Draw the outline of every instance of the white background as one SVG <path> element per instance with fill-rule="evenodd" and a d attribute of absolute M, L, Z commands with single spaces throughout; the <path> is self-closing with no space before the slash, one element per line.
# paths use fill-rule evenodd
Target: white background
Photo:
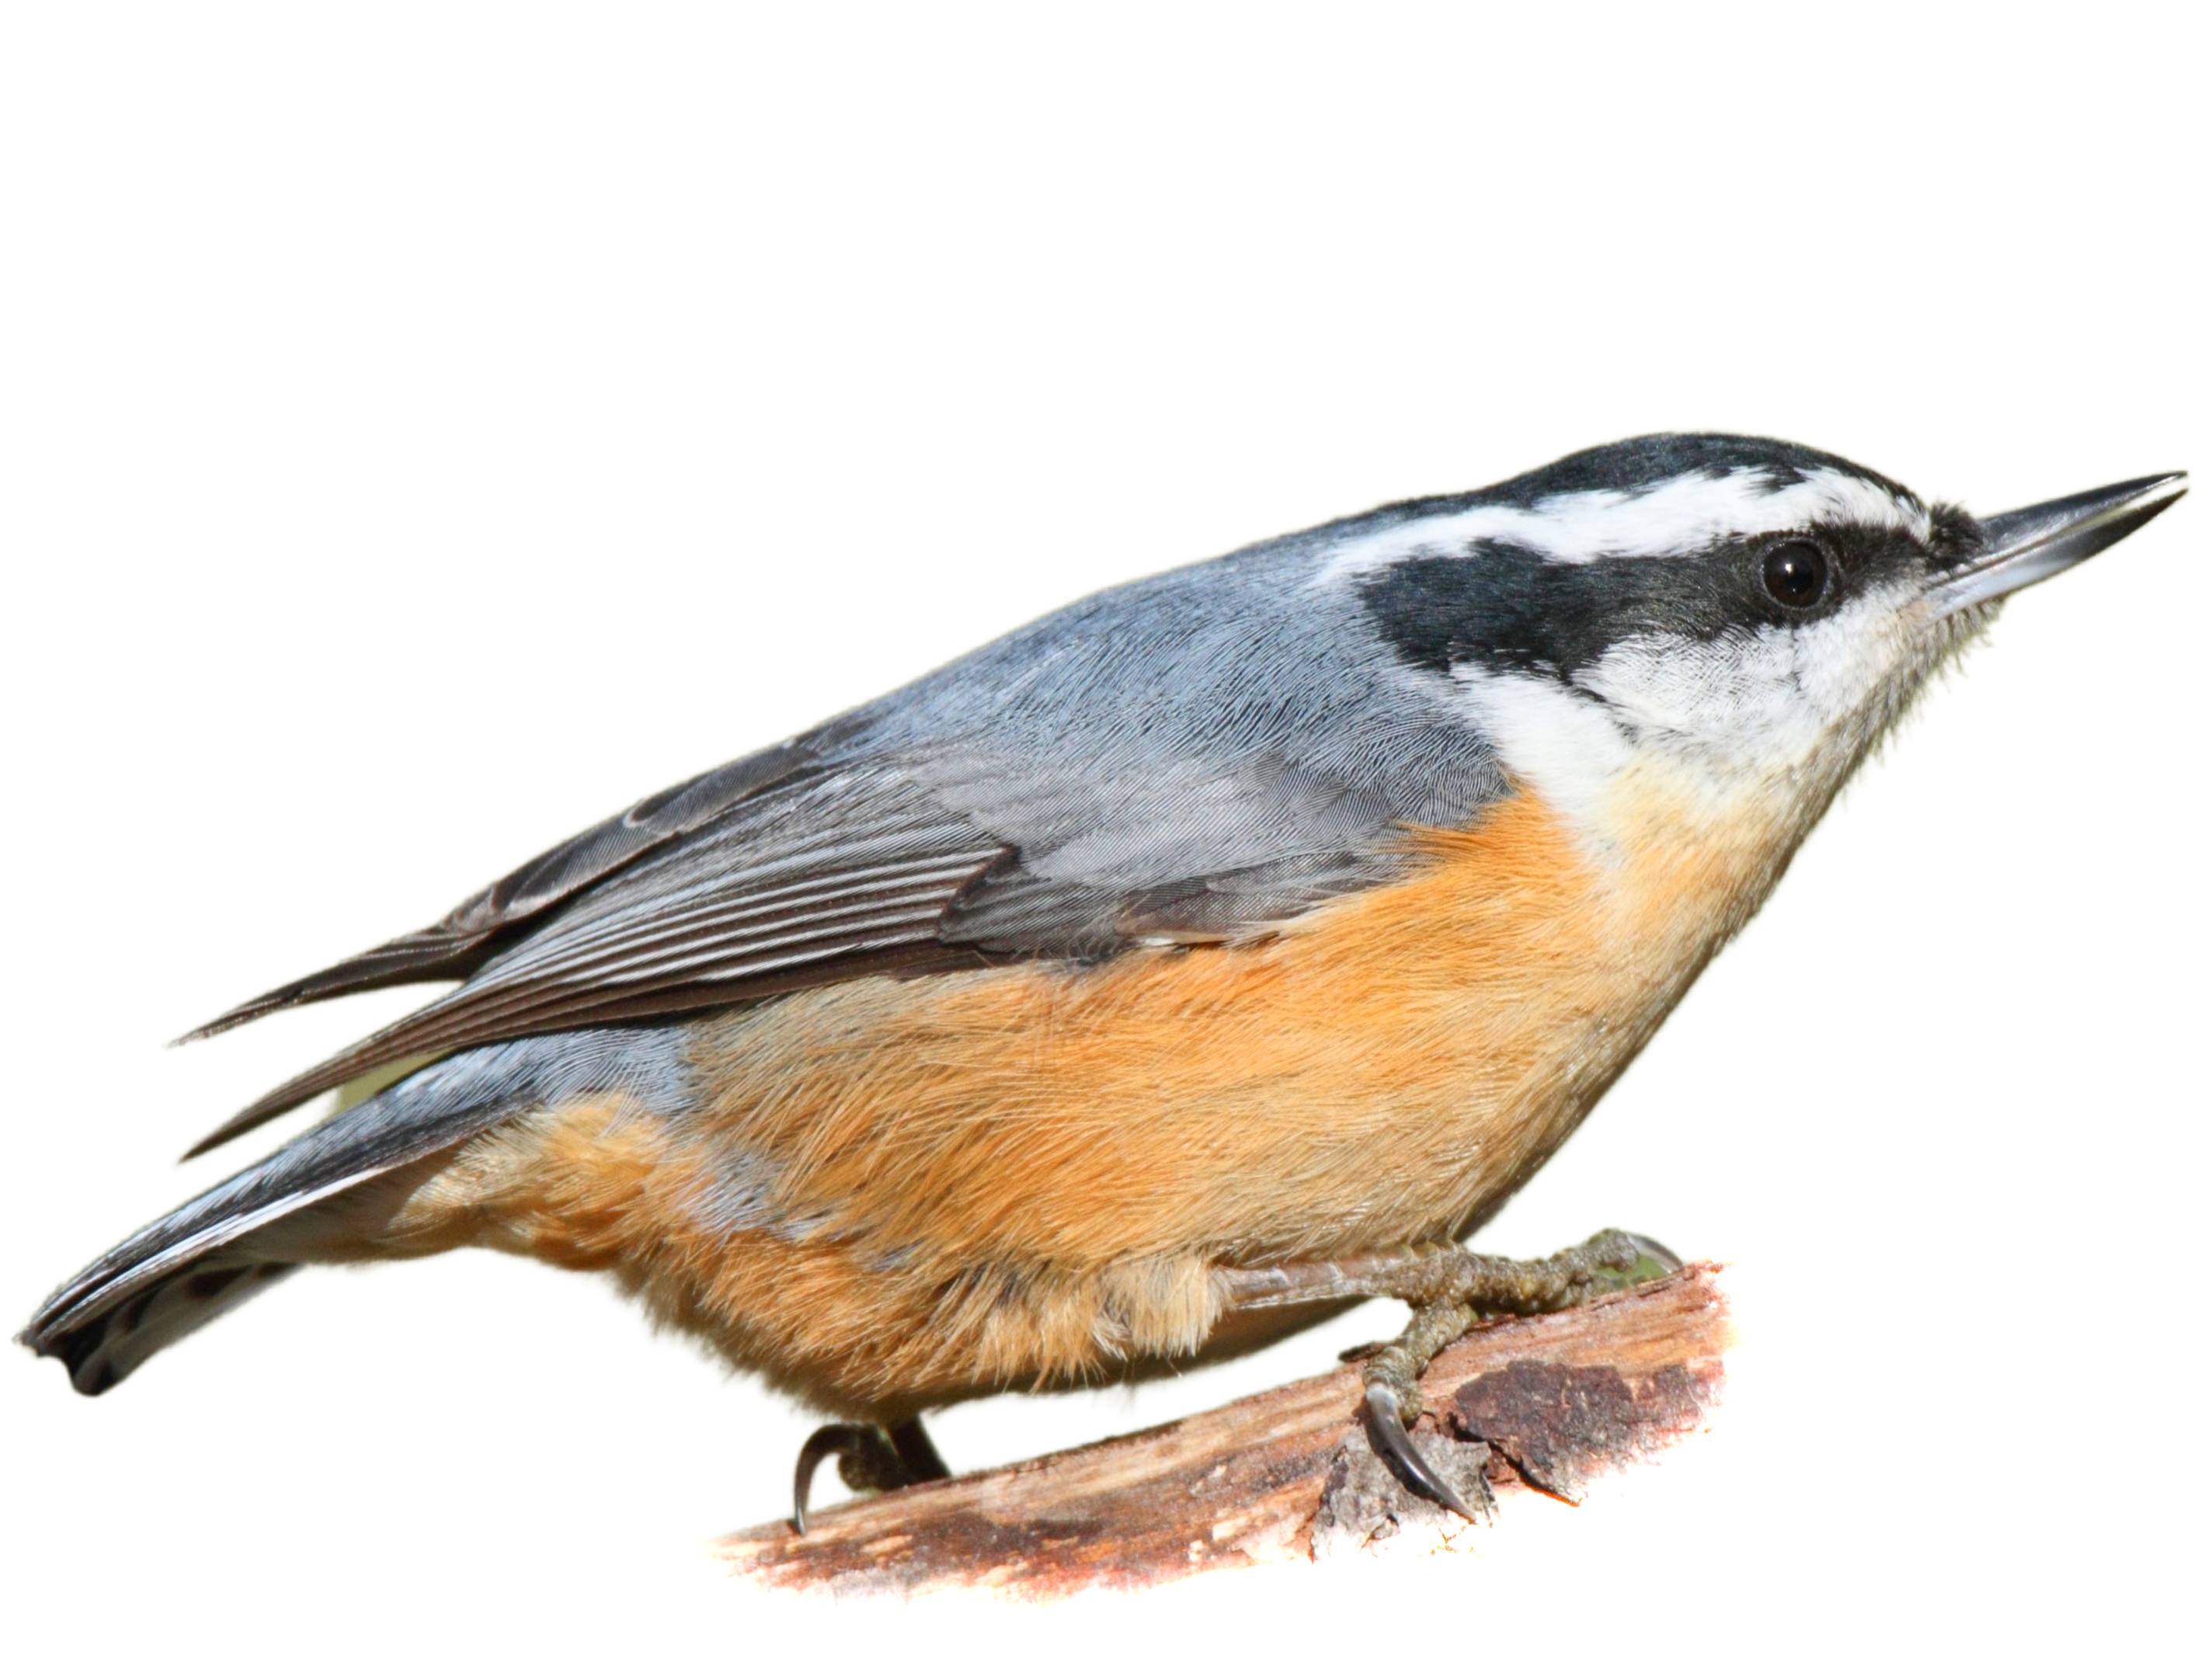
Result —
<path fill-rule="evenodd" d="M 1091 588 L 1403 495 L 1477 486 L 1589 443 L 1666 427 L 1771 432 L 1829 448 L 1988 510 L 2212 458 L 2206 416 L 2204 40 L 2167 10 L 1626 9 L 1548 22 L 1454 10 L 819 9 L 11 5 L 0 54 L 0 547 L 4 549 L 9 1139 L 0 1310 L 18 1316 L 88 1255 L 240 1161 L 179 1170 L 173 1153 L 257 1090 L 406 1006 L 406 993 L 303 1012 L 176 1052 L 163 1040 L 252 991 L 416 924 L 547 843 L 665 783 L 795 730 Z M 1258 1646 L 1272 1618 L 1387 1624 L 1435 1651 L 1508 1639 L 1737 1646 L 1972 1638 L 2179 1639 L 2201 1567 L 2205 1231 L 2203 669 L 2212 554 L 2198 498 L 2098 562 L 2024 599 L 1816 833 L 1776 899 L 1486 1243 L 1541 1251 L 1617 1222 L 1735 1263 L 1743 1340 L 1731 1407 L 1710 1437 L 1570 1511 L 1522 1504 L 1471 1562 L 1239 1575 L 1157 1597 L 993 1619 L 1061 1647 L 1146 1624 Z M 702 1567 L 704 1540 L 777 1511 L 805 1416 L 642 1323 L 599 1283 L 489 1256 L 302 1279 L 88 1402 L 51 1366 L 0 1352 L 0 1569 L 18 1650 L 453 1651 L 469 1639 L 552 1653 L 669 1637 L 804 1652 L 872 1619 L 992 1637 L 970 1602 L 890 1613 L 758 1598 Z M 973 1404 L 937 1425 L 958 1467 L 1077 1442 L 1308 1372 L 1401 1316 L 1385 1304 L 1237 1367 L 1138 1392 Z"/>

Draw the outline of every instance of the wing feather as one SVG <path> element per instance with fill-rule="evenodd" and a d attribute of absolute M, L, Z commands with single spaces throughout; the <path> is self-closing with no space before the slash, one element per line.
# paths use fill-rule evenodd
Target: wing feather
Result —
<path fill-rule="evenodd" d="M 883 836 L 862 836 L 855 880 L 840 868 L 759 889 L 756 866 L 732 862 L 717 880 L 686 879 L 672 888 L 641 872 L 622 884 L 641 889 L 622 902 L 562 912 L 491 960 L 459 988 L 333 1055 L 252 1102 L 195 1146 L 192 1154 L 212 1148 L 365 1070 L 413 1056 L 443 1053 L 513 1036 L 633 1018 L 671 1008 L 740 1002 L 788 988 L 794 975 L 836 961 L 935 951 L 965 965 L 979 953 L 942 943 L 939 926 L 963 889 L 1006 856 L 1006 848 L 958 825 L 965 846 L 936 847 L 894 863 L 882 858 Z M 834 842 L 818 849 L 817 863 L 837 860 Z M 955 832 L 940 823 L 927 840 L 941 843 Z M 788 861 L 771 859 L 763 862 L 784 874 Z"/>
<path fill-rule="evenodd" d="M 1407 823 L 1464 823 L 1509 787 L 1488 739 L 1450 699 L 1404 671 L 1353 596 L 1312 580 L 1348 528 L 1323 529 L 1093 596 L 798 738 L 677 785 L 553 848 L 466 901 L 439 922 L 252 1000 L 201 1030 L 217 1030 L 276 1009 L 382 985 L 459 979 L 458 987 L 257 1100 L 199 1144 L 204 1151 L 356 1074 L 390 1062 L 565 1029 L 653 1019 L 870 975 L 934 972 L 1027 958 L 1092 961 L 1129 949 L 1241 943 L 1406 867 Z"/>
<path fill-rule="evenodd" d="M 249 1000 L 180 1037 L 179 1042 L 217 1035 L 271 1012 L 372 988 L 465 976 L 504 936 L 741 802 L 769 799 L 777 787 L 809 774 L 823 745 L 836 739 L 835 726 L 700 775 L 655 794 L 545 852 L 466 899 L 435 925 L 404 935 Z"/>

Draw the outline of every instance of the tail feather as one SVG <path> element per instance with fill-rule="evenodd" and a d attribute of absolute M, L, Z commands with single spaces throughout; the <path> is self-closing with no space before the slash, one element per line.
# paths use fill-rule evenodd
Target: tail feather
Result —
<path fill-rule="evenodd" d="M 574 1092 L 615 1080 L 666 1091 L 678 1086 L 673 1033 L 647 1030 L 586 1031 L 511 1042 L 453 1055 L 411 1073 L 368 1100 L 324 1122 L 126 1239 L 77 1273 L 50 1297 L 17 1339 L 39 1354 L 62 1359 L 81 1393 L 102 1393 L 158 1351 L 246 1300 L 300 1263 L 317 1258 L 319 1243 L 347 1219 L 340 1195 L 433 1156 L 533 1106 L 554 1105 Z"/>
<path fill-rule="evenodd" d="M 75 1324 L 25 1332 L 23 1340 L 41 1354 L 62 1359 L 76 1389 L 88 1395 L 98 1395 L 130 1375 L 143 1360 L 246 1300 L 291 1271 L 296 1264 L 242 1260 L 218 1250 L 147 1283 L 132 1294 Z"/>

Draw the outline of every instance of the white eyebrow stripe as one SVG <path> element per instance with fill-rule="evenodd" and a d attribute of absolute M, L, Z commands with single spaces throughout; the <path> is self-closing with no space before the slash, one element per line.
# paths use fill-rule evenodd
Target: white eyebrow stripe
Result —
<path fill-rule="evenodd" d="M 1660 556 L 1694 554 L 1721 537 L 1770 533 L 1816 524 L 1848 525 L 1908 533 L 1925 542 L 1931 528 L 1927 508 L 1868 479 L 1825 468 L 1808 470 L 1799 481 L 1776 490 L 1765 471 L 1744 467 L 1717 477 L 1700 472 L 1682 475 L 1645 491 L 1593 490 L 1547 496 L 1528 508 L 1492 504 L 1393 525 L 1338 547 L 1314 577 L 1316 586 L 1352 579 L 1414 556 L 1462 556 L 1482 541 L 1511 544 L 1562 563 L 1586 563 L 1613 556 Z"/>

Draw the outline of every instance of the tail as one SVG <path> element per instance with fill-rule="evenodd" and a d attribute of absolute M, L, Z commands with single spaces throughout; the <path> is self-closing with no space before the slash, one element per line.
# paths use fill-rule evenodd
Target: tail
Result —
<path fill-rule="evenodd" d="M 572 1094 L 666 1066 L 673 1035 L 665 1030 L 589 1030 L 520 1040 L 469 1051 L 429 1065 L 289 1142 L 263 1160 L 138 1231 L 84 1268 L 51 1296 L 17 1338 L 40 1355 L 61 1359 L 79 1392 L 95 1395 L 115 1385 L 153 1354 L 236 1307 L 349 1231 L 349 1194 L 382 1176 L 394 1176 L 524 1110 L 557 1104 Z"/>
<path fill-rule="evenodd" d="M 76 1389 L 87 1395 L 100 1395 L 129 1375 L 148 1358 L 246 1300 L 298 1264 L 258 1261 L 243 1252 L 216 1249 L 149 1281 L 125 1300 L 77 1323 L 46 1318 L 52 1304 L 19 1338 L 40 1355 L 62 1359 Z"/>

